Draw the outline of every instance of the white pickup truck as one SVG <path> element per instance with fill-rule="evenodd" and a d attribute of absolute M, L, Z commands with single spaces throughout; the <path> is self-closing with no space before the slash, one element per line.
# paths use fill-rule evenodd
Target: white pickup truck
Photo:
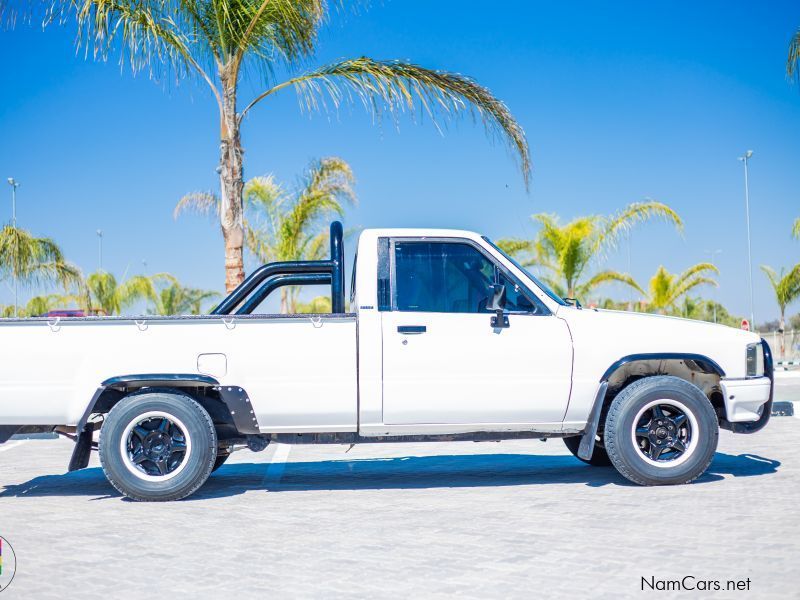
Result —
<path fill-rule="evenodd" d="M 570 452 L 591 465 L 613 465 L 625 478 L 642 485 L 688 483 L 703 473 L 713 459 L 720 427 L 742 434 L 762 429 L 770 418 L 773 391 L 771 354 L 768 345 L 755 334 L 717 325 L 661 316 L 587 309 L 561 299 L 484 236 L 465 231 L 417 229 L 372 229 L 361 232 L 352 278 L 349 313 L 346 309 L 341 223 L 332 224 L 330 260 L 275 263 L 257 269 L 209 315 L 178 317 L 111 317 L 3 319 L 0 328 L 0 442 L 25 431 L 55 431 L 76 439 L 69 470 L 87 467 L 90 451 L 97 447 L 107 479 L 131 499 L 157 501 L 180 499 L 196 491 L 236 448 L 262 450 L 270 443 L 345 443 L 562 438 Z M 330 284 L 332 303 L 331 314 L 289 315 L 259 313 L 266 297 L 282 285 Z"/>

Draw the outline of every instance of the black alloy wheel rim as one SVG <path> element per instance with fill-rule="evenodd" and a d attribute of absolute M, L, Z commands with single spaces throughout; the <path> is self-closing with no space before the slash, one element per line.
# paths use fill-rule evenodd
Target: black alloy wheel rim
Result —
<path fill-rule="evenodd" d="M 691 419 L 685 410 L 674 405 L 663 402 L 659 402 L 647 408 L 640 416 L 635 427 L 636 444 L 643 457 L 658 463 L 668 463 L 677 461 L 689 451 L 692 441 L 693 432 Z"/>
<path fill-rule="evenodd" d="M 166 417 L 160 416 L 144 419 L 133 427 L 128 435 L 127 444 L 128 458 L 133 465 L 145 475 L 156 477 L 163 477 L 175 472 L 183 463 L 187 450 L 186 435 L 179 426 Z"/>

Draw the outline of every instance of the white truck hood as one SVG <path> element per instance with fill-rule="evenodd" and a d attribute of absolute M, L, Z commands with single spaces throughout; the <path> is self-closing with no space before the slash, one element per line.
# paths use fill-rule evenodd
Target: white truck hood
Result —
<path fill-rule="evenodd" d="M 729 378 L 746 377 L 746 348 L 748 344 L 759 342 L 760 338 L 756 334 L 722 325 L 662 315 L 568 307 L 561 307 L 556 315 L 566 321 L 572 334 L 575 351 L 575 367 L 586 375 L 602 373 L 618 359 L 635 354 L 676 353 L 702 355 L 717 363 Z"/>

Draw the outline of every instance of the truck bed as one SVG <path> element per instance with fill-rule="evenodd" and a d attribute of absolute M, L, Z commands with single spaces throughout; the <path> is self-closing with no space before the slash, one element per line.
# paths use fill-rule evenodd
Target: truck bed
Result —
<path fill-rule="evenodd" d="M 357 383 L 356 316 L 352 313 L 316 315 L 161 316 L 0 319 L 0 336 L 4 355 L 0 361 L 0 423 L 32 425 L 75 425 L 81 417 L 95 392 L 104 380 L 125 375 L 158 373 L 210 375 L 222 385 L 243 387 L 250 397 L 262 432 L 355 431 L 357 424 Z"/>

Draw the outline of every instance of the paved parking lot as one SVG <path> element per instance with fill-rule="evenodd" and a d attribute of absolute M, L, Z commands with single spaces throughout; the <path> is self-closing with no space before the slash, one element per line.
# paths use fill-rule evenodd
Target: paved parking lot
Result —
<path fill-rule="evenodd" d="M 282 597 L 446 597 L 510 597 L 643 596 L 641 578 L 751 579 L 750 591 L 716 595 L 720 597 L 798 597 L 800 462 L 800 418 L 775 418 L 766 431 L 750 437 L 722 433 L 719 451 L 708 473 L 691 486 L 646 489 L 629 485 L 611 468 L 587 467 L 566 453 L 560 440 L 489 443 L 391 444 L 386 445 L 293 447 L 277 445 L 260 454 L 238 452 L 192 499 L 164 504 L 131 503 L 119 497 L 104 478 L 95 455 L 87 470 L 64 475 L 72 443 L 65 440 L 33 440 L 0 446 L 0 533 L 13 544 L 18 560 L 17 576 L 2 598 L 178 598 L 263 597 L 266 592 Z"/>

